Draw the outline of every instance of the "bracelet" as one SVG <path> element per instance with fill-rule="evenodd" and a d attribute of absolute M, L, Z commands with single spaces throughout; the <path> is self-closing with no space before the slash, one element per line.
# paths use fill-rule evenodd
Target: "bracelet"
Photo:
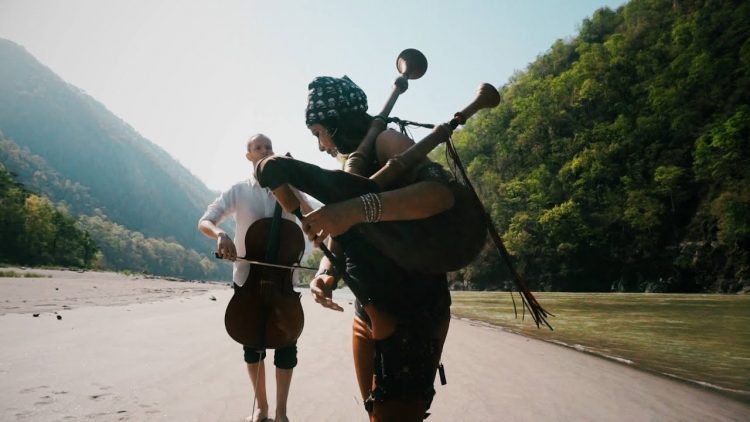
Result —
<path fill-rule="evenodd" d="M 368 193 L 360 196 L 363 205 L 365 217 L 365 222 L 370 223 L 375 223 L 379 221 L 382 215 L 382 203 L 378 194 Z"/>

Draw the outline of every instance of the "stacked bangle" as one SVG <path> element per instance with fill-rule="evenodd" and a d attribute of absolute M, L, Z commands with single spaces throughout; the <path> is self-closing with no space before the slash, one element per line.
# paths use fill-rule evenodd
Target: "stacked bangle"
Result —
<path fill-rule="evenodd" d="M 363 205 L 365 216 L 365 221 L 368 223 L 374 223 L 380 221 L 382 214 L 382 203 L 380 199 L 379 195 L 372 193 L 368 193 L 360 196 Z"/>

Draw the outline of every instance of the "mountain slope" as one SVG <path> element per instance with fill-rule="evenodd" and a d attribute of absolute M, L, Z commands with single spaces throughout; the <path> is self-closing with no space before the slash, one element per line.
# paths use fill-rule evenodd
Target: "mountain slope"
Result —
<path fill-rule="evenodd" d="M 93 215 L 93 211 L 84 208 L 96 207 L 111 220 L 131 230 L 144 233 L 151 237 L 174 240 L 191 249 L 205 249 L 207 242 L 196 230 L 196 223 L 205 206 L 215 195 L 198 179 L 162 149 L 143 137 L 103 105 L 80 90 L 64 81 L 15 43 L 0 39 L 0 131 L 18 147 L 6 143 L 7 150 L 28 150 L 23 156 L 36 157 L 35 162 L 44 164 L 30 173 L 16 164 L 24 161 L 3 159 L 8 169 L 19 175 L 19 181 L 56 199 L 65 200 L 76 213 Z M 45 175 L 87 194 L 76 196 L 45 183 Z"/>

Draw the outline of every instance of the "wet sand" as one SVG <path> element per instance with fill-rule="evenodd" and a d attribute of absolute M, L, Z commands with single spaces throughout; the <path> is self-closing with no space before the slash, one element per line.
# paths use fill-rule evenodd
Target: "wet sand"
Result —
<path fill-rule="evenodd" d="M 233 292 L 227 285 L 148 279 L 111 273 L 29 270 L 54 276 L 50 278 L 0 278 L 0 421 L 241 421 L 250 413 L 253 398 L 245 370 L 241 347 L 227 336 L 223 327 L 223 312 Z M 622 364 L 482 325 L 453 319 L 443 355 L 449 384 L 439 385 L 429 421 L 739 421 L 750 420 L 750 405 L 709 390 L 638 370 Z M 351 302 L 343 300 L 344 313 L 330 311 L 315 304 L 305 291 L 302 298 L 307 323 L 299 344 L 299 365 L 295 370 L 289 406 L 290 421 L 366 421 L 354 378 L 350 347 Z M 274 391 L 274 379 L 269 376 L 269 391 Z"/>

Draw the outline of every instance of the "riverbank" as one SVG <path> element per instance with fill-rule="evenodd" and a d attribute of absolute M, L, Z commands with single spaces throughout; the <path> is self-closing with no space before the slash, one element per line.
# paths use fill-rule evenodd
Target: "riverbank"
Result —
<path fill-rule="evenodd" d="M 527 319 L 513 318 L 512 302 L 507 292 L 453 292 L 452 315 L 483 321 L 513 332 L 562 345 L 617 361 L 638 368 L 711 388 L 750 404 L 750 296 L 713 294 L 580 293 L 546 292 L 536 294 L 538 301 L 556 316 L 549 319 L 555 330 L 538 329 Z"/>
<path fill-rule="evenodd" d="M 56 421 L 60 420 L 203 421 L 240 421 L 249 413 L 253 403 L 240 348 L 223 331 L 223 312 L 233 292 L 226 285 L 145 279 L 110 273 L 79 273 L 62 271 L 51 273 L 52 278 L 0 278 L 0 339 L 0 420 Z M 563 347 L 472 322 L 453 319 L 443 357 L 449 384 L 436 386 L 437 394 L 431 410 L 430 421 L 561 420 L 592 421 L 673 420 L 732 421 L 748 420 L 750 406 L 716 393 Z M 305 330 L 299 341 L 299 365 L 294 373 L 289 409 L 290 421 L 366 421 L 353 375 L 350 347 L 351 300 L 342 300 L 343 314 L 321 308 L 305 293 L 302 300 L 306 318 Z M 269 388 L 274 389 L 273 377 L 269 379 Z"/>

